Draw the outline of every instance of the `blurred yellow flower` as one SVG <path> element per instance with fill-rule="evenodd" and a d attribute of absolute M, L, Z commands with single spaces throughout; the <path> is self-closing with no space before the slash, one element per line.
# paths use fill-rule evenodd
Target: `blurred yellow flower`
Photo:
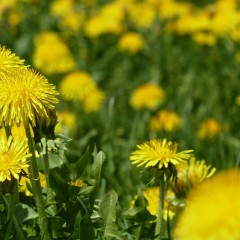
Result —
<path fill-rule="evenodd" d="M 193 35 L 193 40 L 199 44 L 202 45 L 212 46 L 216 45 L 217 40 L 215 35 L 211 33 L 198 32 Z"/>
<path fill-rule="evenodd" d="M 50 13 L 54 16 L 65 16 L 71 12 L 74 6 L 74 0 L 53 0 L 50 7 Z"/>
<path fill-rule="evenodd" d="M 17 138 L 13 140 L 10 136 L 7 141 L 6 138 L 0 138 L 0 182 L 2 182 L 6 180 L 11 180 L 12 178 L 19 179 L 19 175 L 23 168 L 25 168 L 29 166 L 27 162 L 28 158 L 32 155 L 28 153 L 28 147 L 27 142 L 18 138 Z"/>
<path fill-rule="evenodd" d="M 105 96 L 104 92 L 97 88 L 94 89 L 82 99 L 83 108 L 85 112 L 89 113 L 91 112 L 95 112 L 99 111 L 101 107 L 104 100 Z"/>
<path fill-rule="evenodd" d="M 208 118 L 210 119 L 206 119 L 200 124 L 200 128 L 198 132 L 198 136 L 200 139 L 205 138 L 213 138 L 217 136 L 218 134 L 222 132 L 223 128 L 223 127 L 217 120 L 213 118 Z"/>
<path fill-rule="evenodd" d="M 150 129 L 153 131 L 161 131 L 163 130 L 167 132 L 171 132 L 175 131 L 179 127 L 181 123 L 181 119 L 179 115 L 175 112 L 170 110 L 162 110 L 160 111 L 159 111 L 154 115 L 150 121 Z"/>
<path fill-rule="evenodd" d="M 58 33 L 50 32 L 44 32 L 40 34 L 35 38 L 35 51 L 33 54 L 33 65 L 40 70 L 44 71 L 46 74 L 63 73 L 70 71 L 74 69 L 76 64 L 74 59 L 68 47 L 65 43 L 57 34 Z"/>
<path fill-rule="evenodd" d="M 235 100 L 236 105 L 240 105 L 240 95 L 238 95 Z M 240 55 L 239 56 L 240 58 Z"/>
<path fill-rule="evenodd" d="M 160 192 L 160 188 L 158 187 L 151 187 L 143 191 L 143 194 L 148 203 L 147 208 L 148 211 L 153 215 L 157 216 L 158 214 L 159 196 Z M 174 193 L 170 190 L 168 190 L 165 197 L 164 202 L 164 209 L 163 218 L 166 222 L 168 218 L 171 219 L 173 218 L 175 214 L 173 210 L 171 208 L 171 204 L 170 206 L 169 200 L 174 198 Z"/>
<path fill-rule="evenodd" d="M 56 125 L 55 132 L 57 133 L 61 133 L 65 132 L 68 133 L 74 131 L 76 128 L 76 118 L 75 114 L 74 114 L 70 112 L 65 111 L 63 112 L 57 112 L 58 120 L 58 124 Z"/>
<path fill-rule="evenodd" d="M 82 188 L 83 187 L 87 185 L 88 184 L 84 183 L 85 182 L 81 179 L 76 179 L 78 180 L 72 181 L 71 180 L 70 185 Z"/>
<path fill-rule="evenodd" d="M 33 70 L 28 68 L 24 69 L 24 68 L 15 71 L 13 75 L 5 76 L 1 78 L 0 99 L 0 125 L 8 125 L 10 126 L 15 124 L 19 126 L 21 123 L 26 124 L 30 123 L 34 127 L 39 119 L 49 119 L 49 111 L 53 110 L 55 106 L 58 101 L 56 98 L 57 93 L 54 86 L 48 83 L 47 79 Z"/>
<path fill-rule="evenodd" d="M 64 77 L 64 78 L 61 82 L 59 88 L 59 90 L 65 100 L 82 100 L 90 93 L 94 90 L 96 89 L 96 84 L 93 78 L 87 72 L 81 71 L 77 71 L 70 73 Z"/>
<path fill-rule="evenodd" d="M 216 168 L 211 168 L 211 165 L 206 165 L 204 160 L 196 160 L 193 156 L 188 163 L 177 166 L 177 179 L 172 184 L 172 188 L 176 195 L 178 197 L 183 198 L 181 197 L 186 197 L 191 190 L 196 187 L 202 182 L 209 178 L 216 172 Z"/>
<path fill-rule="evenodd" d="M 239 186 L 240 178 L 240 170 L 227 170 L 213 176 L 210 180 L 206 181 L 194 190 L 191 193 L 187 201 L 188 203 L 182 214 L 181 214 L 175 230 L 175 238 L 179 240 L 221 240 L 231 239 L 232 240 L 239 240 L 240 238 L 240 196 Z"/>
<path fill-rule="evenodd" d="M 8 49 L 3 46 L 0 45 L 0 74 L 4 73 L 8 73 L 13 71 L 14 69 L 19 68 L 26 68 L 26 66 L 24 66 L 24 60 L 22 60 Z"/>
<path fill-rule="evenodd" d="M 31 183 L 29 178 L 28 169 L 24 169 L 24 171 L 27 175 L 27 176 L 25 175 L 21 177 L 19 184 L 19 192 L 24 192 L 26 196 L 31 196 L 33 195 L 29 188 L 31 187 Z M 42 188 L 45 188 L 47 184 L 46 182 L 46 178 L 45 175 L 40 172 L 39 173 L 40 183 Z"/>
<path fill-rule="evenodd" d="M 169 165 L 177 165 L 180 163 L 184 162 L 189 159 L 192 155 L 193 150 L 187 150 L 180 152 L 177 153 L 177 150 L 178 144 L 170 141 L 167 141 L 167 139 L 155 139 L 146 142 L 140 145 L 137 145 L 138 150 L 133 151 L 130 155 L 130 161 L 138 167 L 145 165 L 146 168 L 151 167 L 156 167 L 160 169 L 164 169 L 169 167 Z"/>
<path fill-rule="evenodd" d="M 140 34 L 132 32 L 128 32 L 121 36 L 118 43 L 118 48 L 123 51 L 126 51 L 132 54 L 134 54 L 140 51 L 144 48 L 144 40 L 142 36 Z"/>
<path fill-rule="evenodd" d="M 132 94 L 130 100 L 130 104 L 133 108 L 138 109 L 146 108 L 149 109 L 155 109 L 163 100 L 165 96 L 165 92 L 160 86 L 153 84 L 149 83 L 145 83 L 147 84 L 144 84 L 135 89 Z"/>

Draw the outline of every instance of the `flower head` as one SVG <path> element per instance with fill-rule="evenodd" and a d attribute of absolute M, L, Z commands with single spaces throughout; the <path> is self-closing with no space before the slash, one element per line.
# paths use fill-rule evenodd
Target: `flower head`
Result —
<path fill-rule="evenodd" d="M 14 69 L 19 68 L 23 68 L 27 66 L 24 66 L 24 60 L 22 60 L 8 49 L 7 50 L 4 46 L 0 46 L 0 73 L 9 73 L 13 71 Z"/>
<path fill-rule="evenodd" d="M 96 84 L 94 80 L 92 78 L 87 72 L 80 71 L 76 71 L 67 75 L 62 81 L 60 85 L 60 89 L 59 90 L 65 100 L 81 100 L 85 97 L 93 90 L 96 88 Z"/>
<path fill-rule="evenodd" d="M 216 169 L 217 168 L 211 168 L 211 165 L 206 165 L 204 160 L 196 160 L 193 156 L 187 164 L 186 162 L 186 165 L 177 166 L 177 176 L 176 181 L 173 182 L 172 187 L 172 188 L 178 197 L 186 197 L 189 192 L 189 190 L 191 190 L 196 187 L 202 182 L 209 178 L 215 173 Z"/>
<path fill-rule="evenodd" d="M 153 215 L 157 216 L 158 214 L 159 199 L 160 189 L 159 187 L 152 187 L 143 191 L 143 195 L 146 199 L 148 203 L 147 208 L 148 211 Z M 168 215 L 171 220 L 173 218 L 175 214 L 173 210 L 170 209 L 170 199 L 174 198 L 174 193 L 170 190 L 168 190 L 164 200 L 164 210 L 163 217 L 165 221 L 166 219 L 167 221 Z"/>
<path fill-rule="evenodd" d="M 13 140 L 10 136 L 7 141 L 6 138 L 1 138 L 0 141 L 0 182 L 2 182 L 6 180 L 11 180 L 12 178 L 19 179 L 19 175 L 23 168 L 25 168 L 29 166 L 27 162 L 28 157 L 32 156 L 28 152 L 28 146 L 26 141 L 23 141 L 18 138 Z"/>
<path fill-rule="evenodd" d="M 153 109 L 155 108 L 163 101 L 165 94 L 164 90 L 159 86 L 154 84 L 148 83 L 147 83 L 140 86 L 134 90 L 130 99 L 130 105 L 136 109 L 143 109 L 141 108 Z"/>
<path fill-rule="evenodd" d="M 10 76 L 6 76 L 1 79 L 0 98 L 0 125 L 11 125 L 15 124 L 20 125 L 20 123 L 24 123 L 30 122 L 34 126 L 36 125 L 36 121 L 43 118 L 48 120 L 48 112 L 55 108 L 55 104 L 59 101 L 54 96 L 58 94 L 54 89 L 56 88 L 48 83 L 47 79 L 46 79 L 41 75 L 30 69 L 19 69 L 16 74 Z"/>
<path fill-rule="evenodd" d="M 203 183 L 190 193 L 188 200 L 188 204 L 180 216 L 180 217 L 175 230 L 175 238 L 179 240 L 203 240 L 201 239 L 210 240 L 225 240 L 227 239 L 236 240 L 240 239 L 240 197 L 239 185 L 240 179 L 240 170 L 229 170 L 221 173 L 217 174 L 207 181 Z"/>
<path fill-rule="evenodd" d="M 136 164 L 138 167 L 144 165 L 145 165 L 146 168 L 151 167 L 157 167 L 160 169 L 169 167 L 169 165 L 177 165 L 182 162 L 185 162 L 185 160 L 189 159 L 192 155 L 193 150 L 187 150 L 180 152 L 177 153 L 177 148 L 178 144 L 170 141 L 168 143 L 167 139 L 154 139 L 156 140 L 151 140 L 144 143 L 140 145 L 137 145 L 138 150 L 133 151 L 130 156 L 130 160 L 132 164 Z"/>
<path fill-rule="evenodd" d="M 205 119 L 200 125 L 200 128 L 198 132 L 198 137 L 202 139 L 203 138 L 211 138 L 209 139 L 216 137 L 222 130 L 223 129 L 222 126 L 216 119 L 212 118 L 207 118 L 209 119 Z"/>
<path fill-rule="evenodd" d="M 181 119 L 179 115 L 175 112 L 170 110 L 162 110 L 158 112 L 157 113 L 151 120 L 150 123 L 150 129 L 154 131 L 159 131 L 163 130 L 167 132 L 172 132 L 177 129 L 180 125 L 181 123 Z"/>
<path fill-rule="evenodd" d="M 121 37 L 119 41 L 118 46 L 120 50 L 130 52 L 128 53 L 134 54 L 138 52 L 143 49 L 144 45 L 144 40 L 142 36 L 140 34 L 132 32 L 127 32 L 129 33 L 126 33 Z"/>
<path fill-rule="evenodd" d="M 56 126 L 56 130 L 55 128 L 56 133 L 60 133 L 65 132 L 63 133 L 67 132 L 68 133 L 74 131 L 76 128 L 76 117 L 73 113 L 65 111 L 63 112 L 59 112 L 57 113 L 58 119 L 58 124 Z"/>

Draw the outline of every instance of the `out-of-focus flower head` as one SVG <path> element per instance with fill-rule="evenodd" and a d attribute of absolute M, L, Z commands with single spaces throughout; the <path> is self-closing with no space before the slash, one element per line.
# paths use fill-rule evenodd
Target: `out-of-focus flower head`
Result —
<path fill-rule="evenodd" d="M 173 191 L 175 192 L 176 196 L 180 198 L 184 198 L 188 195 L 190 191 L 196 187 L 202 182 L 211 177 L 216 172 L 216 168 L 211 168 L 211 165 L 206 165 L 204 160 L 196 160 L 193 156 L 188 163 L 177 166 L 177 177 L 175 181 L 173 181 L 172 186 Z"/>
<path fill-rule="evenodd" d="M 207 138 L 212 139 L 219 135 L 222 131 L 223 130 L 223 126 L 214 118 L 208 118 L 201 122 L 200 127 L 198 132 L 198 136 L 200 139 Z"/>
<path fill-rule="evenodd" d="M 133 91 L 133 92 L 130 99 L 130 104 L 133 108 L 138 109 L 146 108 L 149 109 L 154 109 L 160 104 L 161 104 L 165 96 L 165 91 L 159 86 L 154 84 L 148 83 L 141 85 Z"/>
<path fill-rule="evenodd" d="M 180 240 L 222 240 L 228 239 L 237 240 L 240 238 L 240 196 L 239 186 L 240 178 L 240 170 L 227 170 L 215 175 L 209 180 L 204 182 L 192 191 L 187 200 L 187 205 L 180 216 L 177 223 L 174 234 L 174 238 Z"/>
<path fill-rule="evenodd" d="M 140 51 L 144 48 L 145 43 L 143 38 L 139 33 L 133 32 L 128 32 L 121 36 L 118 43 L 118 48 L 122 51 L 126 51 L 130 53 L 130 54 L 134 54 Z"/>
<path fill-rule="evenodd" d="M 33 55 L 33 65 L 40 70 L 41 70 L 47 74 L 64 73 L 70 71 L 74 69 L 76 64 L 74 59 L 67 45 L 66 44 L 60 37 L 57 33 L 48 31 L 50 32 L 45 32 L 41 33 L 35 37 L 35 51 Z"/>
<path fill-rule="evenodd" d="M 215 35 L 211 33 L 202 32 L 198 32 L 193 35 L 193 40 L 199 44 L 201 45 L 212 46 L 216 45 L 217 41 L 216 37 Z"/>
<path fill-rule="evenodd" d="M 150 121 L 150 129 L 153 131 L 161 131 L 172 132 L 179 128 L 179 127 L 181 123 L 181 119 L 179 115 L 174 111 L 170 110 L 162 110 L 160 111 L 159 111 L 154 115 Z"/>
<path fill-rule="evenodd" d="M 74 181 L 72 181 L 71 180 L 70 185 L 75 186 L 81 188 L 87 185 L 82 179 L 78 179 Z"/>
<path fill-rule="evenodd" d="M 158 187 L 150 187 L 143 191 L 143 195 L 147 201 L 148 202 L 147 209 L 151 214 L 157 216 L 158 214 L 159 200 L 160 188 Z M 163 218 L 166 222 L 168 218 L 171 219 L 173 218 L 175 214 L 172 207 L 171 209 L 171 206 L 170 201 L 175 197 L 174 193 L 170 190 L 168 190 L 165 196 L 164 203 L 164 209 Z"/>
<path fill-rule="evenodd" d="M 68 135 L 69 132 L 73 132 L 76 128 L 76 118 L 75 114 L 74 114 L 70 112 L 65 111 L 63 112 L 57 112 L 58 120 L 58 124 L 56 125 L 55 132 L 58 133 L 63 133 L 67 135 Z"/>
<path fill-rule="evenodd" d="M 87 72 L 81 71 L 75 71 L 66 75 L 60 84 L 60 86 L 59 90 L 61 94 L 64 99 L 69 101 L 73 100 L 74 101 L 78 100 L 82 100 L 89 94 L 94 90 L 96 89 L 96 84 L 93 78 Z"/>
<path fill-rule="evenodd" d="M 105 93 L 97 87 L 94 89 L 82 99 L 82 102 L 84 111 L 88 113 L 93 112 L 98 112 L 100 109 L 102 105 L 105 98 Z"/>

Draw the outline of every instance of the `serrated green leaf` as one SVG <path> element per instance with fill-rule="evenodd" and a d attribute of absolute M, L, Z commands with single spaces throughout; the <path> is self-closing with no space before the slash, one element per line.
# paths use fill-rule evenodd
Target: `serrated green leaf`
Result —
<path fill-rule="evenodd" d="M 15 216 L 19 224 L 20 224 L 28 220 L 34 219 L 38 217 L 38 213 L 33 209 L 27 205 L 25 204 L 20 203 L 15 206 Z"/>
<path fill-rule="evenodd" d="M 118 198 L 117 193 L 114 191 L 112 190 L 105 195 L 100 203 L 99 208 L 100 215 L 102 219 L 102 226 L 103 238 L 107 238 L 105 239 L 112 238 L 112 237 L 120 240 L 124 240 L 125 239 L 123 235 L 118 229 L 118 227 L 116 223 L 116 206 Z"/>

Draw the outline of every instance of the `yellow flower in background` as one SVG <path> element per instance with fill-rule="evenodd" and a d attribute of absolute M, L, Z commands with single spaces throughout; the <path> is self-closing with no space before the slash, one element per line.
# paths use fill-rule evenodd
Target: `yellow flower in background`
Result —
<path fill-rule="evenodd" d="M 193 156 L 188 163 L 187 161 L 186 164 L 183 164 L 179 166 L 177 166 L 177 176 L 176 180 L 172 184 L 172 188 L 175 193 L 178 197 L 186 197 L 190 191 L 194 188 L 196 188 L 199 184 L 207 179 L 208 179 L 216 172 L 216 168 L 211 168 L 211 165 L 206 165 L 204 160 L 196 160 Z"/>
<path fill-rule="evenodd" d="M 16 54 L 11 52 L 12 51 L 8 49 L 4 47 L 6 46 L 0 46 L 0 74 L 4 73 L 8 73 L 13 71 L 14 69 L 19 68 L 26 68 L 26 66 L 24 66 L 24 60 L 21 60 Z"/>
<path fill-rule="evenodd" d="M 222 132 L 223 128 L 223 127 L 217 120 L 213 118 L 208 118 L 210 119 L 206 119 L 200 124 L 200 128 L 198 132 L 198 136 L 200 139 L 207 138 L 213 138 L 217 136 L 218 134 Z"/>
<path fill-rule="evenodd" d="M 152 187 L 143 191 L 143 195 L 147 201 L 148 202 L 147 209 L 151 214 L 157 216 L 158 214 L 159 196 L 160 192 L 160 188 L 158 187 Z M 168 190 L 165 197 L 164 202 L 164 209 L 163 218 L 166 222 L 168 218 L 171 219 L 173 218 L 175 214 L 173 210 L 171 209 L 169 201 L 170 200 L 174 198 L 174 193 L 170 190 Z"/>
<path fill-rule="evenodd" d="M 7 141 L 6 138 L 0 138 L 0 182 L 2 182 L 6 180 L 11 180 L 12 178 L 19 179 L 19 175 L 22 170 L 23 169 L 29 166 L 27 162 L 27 159 L 32 155 L 28 153 L 28 146 L 26 141 L 21 140 L 17 138 L 13 140 L 10 136 Z"/>
<path fill-rule="evenodd" d="M 64 78 L 61 82 L 59 88 L 59 90 L 62 96 L 65 100 L 81 100 L 84 98 L 96 88 L 96 84 L 93 78 L 87 72 L 81 71 L 77 71 L 70 73 L 64 77 Z"/>
<path fill-rule="evenodd" d="M 179 115 L 175 112 L 170 110 L 160 110 L 162 111 L 158 111 L 155 115 L 150 121 L 150 129 L 153 131 L 161 131 L 163 130 L 167 132 L 171 132 L 175 131 L 179 127 L 181 123 L 181 119 Z"/>
<path fill-rule="evenodd" d="M 83 108 L 85 112 L 89 113 L 91 112 L 95 112 L 99 111 L 105 98 L 105 93 L 101 90 L 97 88 L 94 89 L 82 99 Z"/>
<path fill-rule="evenodd" d="M 121 36 L 118 43 L 118 48 L 122 51 L 126 51 L 132 54 L 134 54 L 140 51 L 144 48 L 144 41 L 143 37 L 139 34 L 134 32 L 128 32 Z"/>
<path fill-rule="evenodd" d="M 189 159 L 192 155 L 193 150 L 186 150 L 181 152 L 177 152 L 177 150 L 178 144 L 171 141 L 167 141 L 167 139 L 155 139 L 146 142 L 137 146 L 138 150 L 133 151 L 130 155 L 130 161 L 135 165 L 138 167 L 145 165 L 146 168 L 151 167 L 156 167 L 160 169 L 168 168 L 170 164 L 171 165 L 177 165 L 184 162 Z"/>
<path fill-rule="evenodd" d="M 71 12 L 74 6 L 74 1 L 72 0 L 53 0 L 50 7 L 50 13 L 54 16 L 65 16 Z"/>
<path fill-rule="evenodd" d="M 64 41 L 54 32 L 44 32 L 40 34 L 35 38 L 35 50 L 33 54 L 33 65 L 40 70 L 44 71 L 46 74 L 63 73 L 70 71 L 74 69 L 76 64 L 74 59 L 68 47 Z"/>
<path fill-rule="evenodd" d="M 74 114 L 70 112 L 65 111 L 63 112 L 57 112 L 58 120 L 58 124 L 56 125 L 55 132 L 57 133 L 68 132 L 66 133 L 74 131 L 76 128 L 76 118 L 75 114 Z"/>
<path fill-rule="evenodd" d="M 71 180 L 70 185 L 82 188 L 83 187 L 87 185 L 88 184 L 84 183 L 85 182 L 81 179 L 76 179 L 78 180 L 72 181 Z"/>
<path fill-rule="evenodd" d="M 216 37 L 215 35 L 211 33 L 198 32 L 196 33 L 192 36 L 194 41 L 201 45 L 213 46 L 216 45 L 217 41 Z"/>
<path fill-rule="evenodd" d="M 165 91 L 159 86 L 154 84 L 148 83 L 141 85 L 133 91 L 133 92 L 130 99 L 130 104 L 133 108 L 138 109 L 146 108 L 149 109 L 155 109 L 163 100 L 165 96 Z"/>
<path fill-rule="evenodd" d="M 0 99 L 0 125 L 8 125 L 10 126 L 15 124 L 19 126 L 21 123 L 26 124 L 29 122 L 32 126 L 35 126 L 38 119 L 48 119 L 49 117 L 48 111 L 55 109 L 55 105 L 58 101 L 56 98 L 57 93 L 54 86 L 48 83 L 47 79 L 33 70 L 31 69 L 23 69 L 16 70 L 13 75 L 5 76 L 1 78 Z"/>
<path fill-rule="evenodd" d="M 136 27 L 141 28 L 146 28 L 151 27 L 154 21 L 156 16 L 156 12 L 154 8 L 151 4 L 149 4 L 146 2 L 137 2 L 129 6 L 128 12 L 130 20 L 131 20 Z M 142 17 L 139 17 L 140 16 Z"/>
<path fill-rule="evenodd" d="M 240 105 L 240 95 L 238 95 L 235 100 L 236 105 Z M 239 53 L 239 57 L 240 59 L 240 55 Z"/>
<path fill-rule="evenodd" d="M 32 195 L 32 190 L 28 188 L 31 188 L 31 182 L 28 175 L 28 170 L 26 169 L 24 169 L 24 171 L 27 175 L 26 177 L 25 175 L 21 177 L 19 184 L 19 192 L 24 192 L 26 196 L 32 196 L 33 194 Z M 46 182 L 46 178 L 45 175 L 40 172 L 39 171 L 40 184 L 42 188 L 45 188 L 47 184 Z"/>
<path fill-rule="evenodd" d="M 231 239 L 232 240 L 239 240 L 240 238 L 240 196 L 239 186 L 240 178 L 240 170 L 226 170 L 213 176 L 210 180 L 206 181 L 194 190 L 191 193 L 187 201 L 187 205 L 180 217 L 175 230 L 175 238 L 179 240 L 221 240 Z"/>

